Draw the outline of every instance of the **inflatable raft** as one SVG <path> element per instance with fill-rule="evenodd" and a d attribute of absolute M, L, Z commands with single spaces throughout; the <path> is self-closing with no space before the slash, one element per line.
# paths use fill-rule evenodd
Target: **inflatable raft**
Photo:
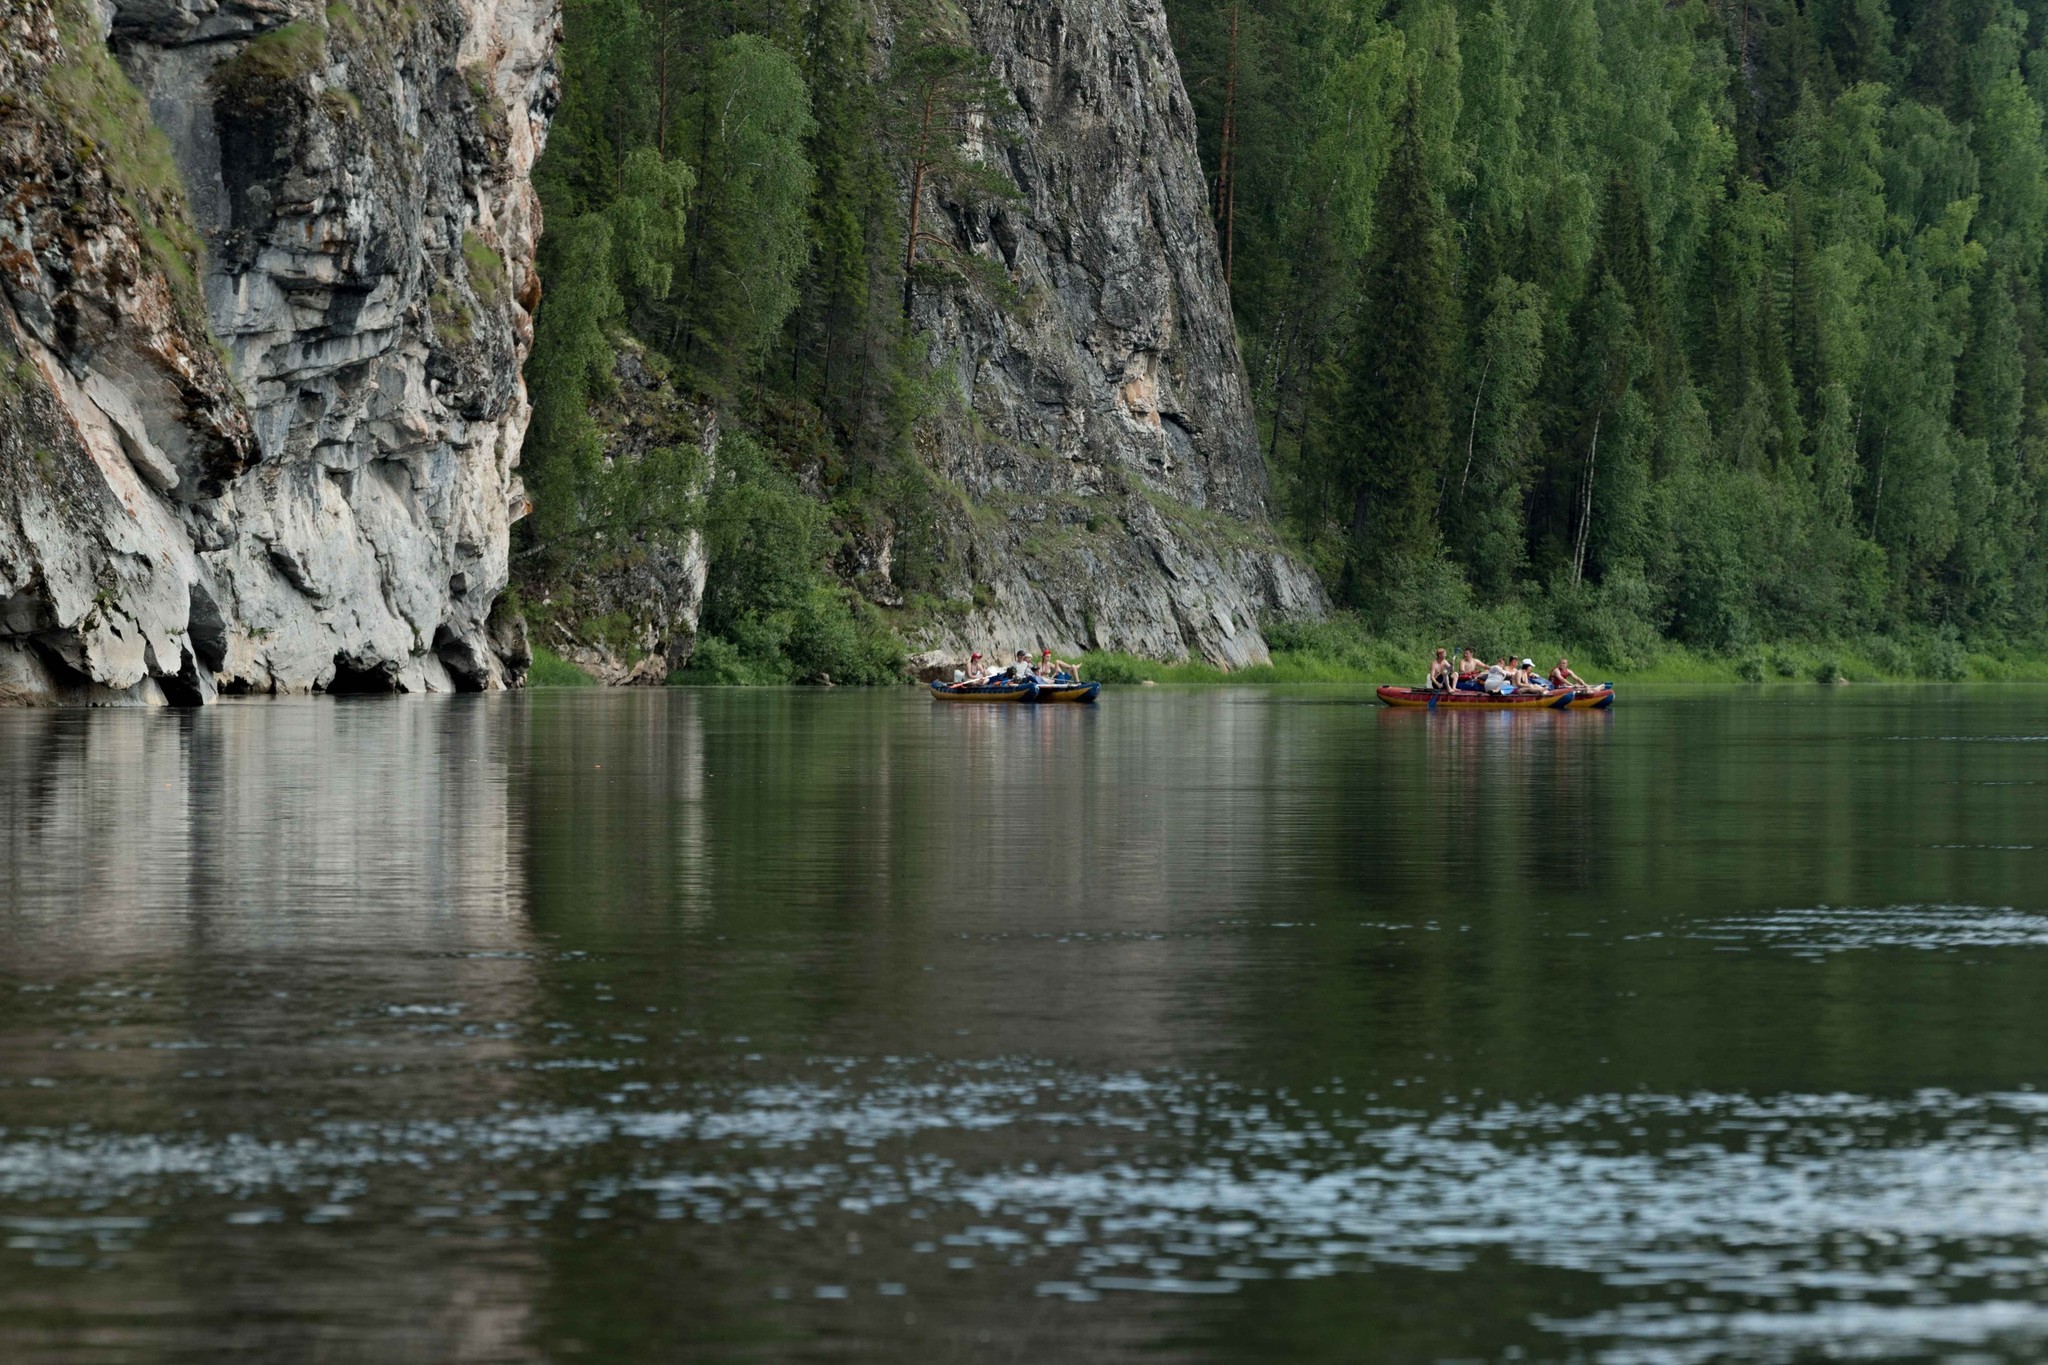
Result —
<path fill-rule="evenodd" d="M 1094 702 L 1101 688 L 1100 682 L 1083 682 L 1074 680 L 1052 681 L 1032 678 L 1020 681 L 1004 680 L 966 684 L 949 684 L 935 681 L 929 684 L 933 700 L 947 702 L 1050 704 L 1058 703 L 1077 704 Z"/>
<path fill-rule="evenodd" d="M 1019 681 L 1006 680 L 975 683 L 950 684 L 934 681 L 929 684 L 934 701 L 993 703 L 1032 703 L 1036 698 L 1038 683 L 1035 678 Z"/>
<path fill-rule="evenodd" d="M 1101 683 L 1096 681 L 1084 682 L 1070 679 L 1066 680 L 1040 681 L 1035 699 L 1037 704 L 1059 703 L 1072 704 L 1094 703 L 1101 689 Z"/>
<path fill-rule="evenodd" d="M 1503 696 L 1467 690 L 1441 691 L 1412 687 L 1387 685 L 1377 688 L 1378 698 L 1388 706 L 1409 708 L 1495 710 L 1534 709 L 1607 709 L 1614 704 L 1614 689 L 1610 683 L 1598 687 L 1552 691 L 1517 691 Z"/>

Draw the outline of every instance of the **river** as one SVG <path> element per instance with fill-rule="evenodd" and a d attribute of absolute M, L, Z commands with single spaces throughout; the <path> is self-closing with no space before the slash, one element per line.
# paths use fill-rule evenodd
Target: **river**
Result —
<path fill-rule="evenodd" d="M 1795 687 L 1627 694 L 1611 713 L 1390 713 L 1357 690 L 1113 688 L 1096 709 L 935 707 L 914 690 L 549 692 L 490 697 L 232 702 L 198 711 L 0 712 L 0 1357 L 11 1362 L 701 1360 L 1297 1362 L 1463 1359 L 1654 1361 L 1920 1355 L 2038 1358 L 2048 1342 L 2048 962 L 2048 689 Z"/>

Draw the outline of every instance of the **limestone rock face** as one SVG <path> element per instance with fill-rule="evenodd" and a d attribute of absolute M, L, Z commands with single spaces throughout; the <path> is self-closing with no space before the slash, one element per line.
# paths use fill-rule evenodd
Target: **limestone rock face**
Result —
<path fill-rule="evenodd" d="M 1328 602 L 1313 575 L 1276 545 L 1266 520 L 1266 478 L 1196 150 L 1195 125 L 1158 0 L 962 0 L 971 41 L 1016 101 L 1016 138 L 981 151 L 1015 185 L 1015 198 L 963 204 L 932 193 L 926 216 L 952 245 L 931 255 L 942 277 L 949 258 L 979 257 L 980 266 L 922 287 L 914 307 L 936 360 L 955 383 L 958 404 L 922 432 L 932 462 L 983 514 L 969 518 L 952 614 L 920 642 L 938 651 L 980 645 L 1115 649 L 1164 658 L 1198 657 L 1232 667 L 1266 660 L 1261 620 L 1323 614 Z M 1006 277 L 1008 299 L 979 282 Z"/>
<path fill-rule="evenodd" d="M 508 526 L 526 508 L 515 465 L 529 409 L 518 373 L 531 338 L 538 204 L 528 180 L 555 98 L 555 0 L 99 0 L 0 0 L 0 409 L 0 700 L 203 700 L 222 691 L 433 690 L 503 686 L 524 663 L 524 642 L 490 615 L 506 579 Z M 205 270 L 193 278 L 179 237 L 197 232 Z M 109 49 L 147 106 L 107 63 Z"/>

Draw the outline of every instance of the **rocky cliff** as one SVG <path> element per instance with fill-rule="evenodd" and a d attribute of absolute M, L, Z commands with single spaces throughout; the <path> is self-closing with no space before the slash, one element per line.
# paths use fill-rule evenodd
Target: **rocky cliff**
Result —
<path fill-rule="evenodd" d="M 870 72 L 880 81 L 909 46 L 933 42 L 977 51 L 1002 94 L 963 150 L 1006 187 L 991 193 L 988 175 L 961 176 L 958 197 L 930 179 L 919 212 L 922 257 L 912 301 L 916 336 L 942 395 L 914 432 L 916 454 L 937 477 L 937 496 L 913 509 L 849 506 L 825 465 L 828 445 L 802 417 L 779 412 L 758 425 L 807 493 L 833 504 L 837 577 L 882 609 L 920 654 L 914 665 L 943 671 L 972 649 L 1116 650 L 1237 667 L 1266 660 L 1265 622 L 1328 610 L 1319 582 L 1277 544 L 1266 515 L 1267 481 L 1196 151 L 1195 127 L 1159 0 L 951 0 L 916 6 L 875 3 Z M 541 641 L 605 682 L 657 682 L 690 659 L 705 582 L 701 541 L 667 546 L 643 535 L 604 543 L 568 579 L 529 582 Z M 631 351 L 622 356 L 617 397 L 595 408 L 609 462 L 679 437 L 668 412 L 685 406 Z"/>
<path fill-rule="evenodd" d="M 516 469 L 528 409 L 519 375 L 540 287 L 532 266 L 539 212 L 528 179 L 555 101 L 556 0 L 0 0 L 0 700 L 206 700 L 218 691 L 429 690 L 504 686 L 526 663 L 523 631 L 492 610 L 507 579 L 508 527 L 526 508 Z M 1191 117 L 1158 0 L 963 0 L 953 17 L 1014 99 L 1014 136 L 980 149 L 1016 193 L 966 204 L 929 193 L 925 226 L 985 267 L 919 290 L 915 321 L 953 400 L 919 429 L 920 452 L 952 496 L 940 608 L 906 617 L 915 645 L 940 653 L 993 642 L 1253 663 L 1266 657 L 1261 622 L 1325 609 L 1315 579 L 1278 547 L 1266 522 L 1264 474 L 1206 206 Z M 593 572 L 577 598 L 619 629 L 555 643 L 642 681 L 687 658 L 705 578 L 700 541 Z M 621 404 L 639 413 L 610 436 L 607 453 L 630 459 L 638 423 L 716 425 L 652 382 L 621 376 Z M 838 567 L 847 580 L 891 607 L 891 530 L 852 530 Z"/>
<path fill-rule="evenodd" d="M 958 399 L 922 432 L 928 457 L 957 490 L 968 513 L 954 607 L 925 628 L 921 643 L 940 652 L 975 643 L 1106 649 L 1239 666 L 1267 658 L 1259 623 L 1275 616 L 1320 615 L 1328 606 L 1318 582 L 1275 544 L 1266 520 L 1266 478 L 1196 151 L 1195 127 L 1159 0 L 963 0 L 966 35 L 1016 101 L 1016 136 L 983 152 L 1015 186 L 1015 196 L 980 204 L 929 202 L 955 251 L 995 266 L 918 295 L 917 316 Z M 1010 283 L 1001 296 L 972 282 L 991 274 Z"/>
<path fill-rule="evenodd" d="M 99 0 L 0 0 L 0 700 L 201 700 L 226 691 L 429 690 L 502 686 L 524 664 L 524 641 L 490 617 L 506 575 L 508 526 L 525 508 L 515 468 L 528 408 L 519 376 L 539 287 L 531 269 L 539 214 L 528 179 L 553 103 L 554 0 Z"/>

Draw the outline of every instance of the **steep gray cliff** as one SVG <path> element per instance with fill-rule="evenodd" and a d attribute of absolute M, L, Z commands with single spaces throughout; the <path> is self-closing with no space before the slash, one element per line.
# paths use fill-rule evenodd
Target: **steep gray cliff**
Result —
<path fill-rule="evenodd" d="M 528 409 L 518 373 L 530 340 L 538 209 L 527 178 L 555 102 L 553 0 L 61 0 L 0 0 L 0 701 L 203 700 L 219 691 L 426 690 L 504 686 L 526 663 L 522 632 L 492 611 L 507 576 L 508 526 L 526 507 L 516 468 Z M 936 652 L 995 642 L 1252 663 L 1264 659 L 1263 621 L 1324 610 L 1321 589 L 1276 543 L 1264 516 L 1265 481 L 1194 149 L 1194 129 L 1158 0 L 964 0 L 955 17 L 1016 100 L 1016 139 L 980 149 L 1017 189 L 994 205 L 927 194 L 925 226 L 991 267 L 921 289 L 916 322 L 954 400 L 918 430 L 919 450 L 953 494 L 942 609 L 909 618 L 915 644 Z M 574 584 L 580 633 L 551 641 L 616 680 L 650 680 L 689 657 L 705 570 L 700 541 L 630 547 Z M 632 460 L 638 423 L 697 422 L 662 385 L 626 377 L 609 455 Z M 847 580 L 892 607 L 890 530 L 855 529 L 838 565 Z"/>
<path fill-rule="evenodd" d="M 525 508 L 515 466 L 528 410 L 518 371 L 531 337 L 537 204 L 527 179 L 553 105 L 554 0 L 101 0 L 0 0 L 0 700 L 204 700 L 216 691 L 429 690 L 502 686 L 524 661 L 524 642 L 490 618 L 506 576 L 507 527 Z M 203 242 L 203 275 L 185 264 Z"/>
<path fill-rule="evenodd" d="M 912 33 L 974 48 L 1010 100 L 966 152 L 1009 183 L 1012 193 L 950 197 L 934 178 L 920 206 L 920 238 L 930 237 L 914 296 L 913 323 L 945 397 L 914 432 L 916 453 L 939 478 L 941 492 L 908 533 L 887 514 L 835 505 L 838 577 L 892 615 L 926 670 L 947 667 L 973 648 L 1105 649 L 1238 667 L 1266 660 L 1265 622 L 1327 611 L 1320 583 L 1278 545 L 1266 516 L 1266 477 L 1196 151 L 1195 128 L 1159 0 L 955 0 L 935 6 L 875 5 L 878 80 Z M 705 579 L 700 544 L 669 546 L 630 536 L 596 550 L 570 581 L 527 584 L 543 642 L 606 682 L 656 681 L 689 659 Z M 628 458 L 650 429 L 677 434 L 658 413 L 681 402 L 630 358 L 615 401 L 597 414 L 611 459 Z M 783 452 L 804 489 L 825 500 L 836 492 L 816 442 Z M 917 592 L 899 582 L 899 550 L 915 544 Z"/>
<path fill-rule="evenodd" d="M 954 612 L 930 624 L 921 643 L 940 652 L 978 643 L 1048 645 L 1063 652 L 1095 647 L 1238 666 L 1267 658 L 1259 623 L 1276 616 L 1320 615 L 1328 604 L 1315 577 L 1276 545 L 1265 518 L 1266 479 L 1197 156 L 1195 127 L 1159 0 L 962 0 L 968 37 L 1015 99 L 1020 123 L 1015 141 L 982 149 L 1017 188 L 1012 201 L 963 205 L 933 194 L 927 208 L 958 251 L 983 258 L 1011 282 L 1017 301 L 998 300 L 973 277 L 921 292 L 916 307 L 934 359 L 953 379 L 958 402 L 922 433 L 929 459 L 963 496 L 970 513 Z"/>

